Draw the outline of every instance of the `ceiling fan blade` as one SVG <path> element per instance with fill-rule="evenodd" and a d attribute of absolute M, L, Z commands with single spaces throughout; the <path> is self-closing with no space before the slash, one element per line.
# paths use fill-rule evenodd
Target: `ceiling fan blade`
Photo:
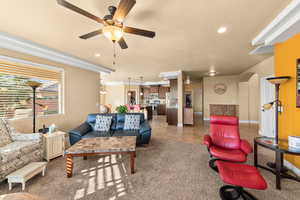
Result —
<path fill-rule="evenodd" d="M 102 34 L 102 29 L 100 29 L 95 31 L 94 31 L 81 36 L 79 37 L 82 39 L 88 39 L 95 36 Z"/>
<path fill-rule="evenodd" d="M 128 14 L 135 4 L 136 2 L 136 0 L 121 0 L 115 13 L 113 19 L 119 21 L 119 22 L 123 22 L 124 19 Z"/>
<path fill-rule="evenodd" d="M 57 0 L 57 3 L 62 6 L 67 8 L 75 12 L 85 16 L 98 22 L 103 24 L 105 22 L 102 19 L 82 9 L 64 0 Z"/>
<path fill-rule="evenodd" d="M 118 42 L 121 48 L 123 49 L 127 49 L 128 47 L 128 46 L 123 37 L 118 41 Z"/>
<path fill-rule="evenodd" d="M 155 32 L 141 29 L 130 27 L 126 27 L 126 25 L 123 29 L 124 32 L 138 35 L 151 38 L 155 37 Z"/>

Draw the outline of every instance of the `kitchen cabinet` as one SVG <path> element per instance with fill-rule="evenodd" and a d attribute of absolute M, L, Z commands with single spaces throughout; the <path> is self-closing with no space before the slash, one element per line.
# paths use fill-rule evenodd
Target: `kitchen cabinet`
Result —
<path fill-rule="evenodd" d="M 169 88 L 167 87 L 159 87 L 159 98 L 161 99 L 165 99 L 166 97 L 166 93 L 169 92 Z"/>
<path fill-rule="evenodd" d="M 157 105 L 157 115 L 166 115 L 166 105 L 164 104 L 161 104 Z"/>
<path fill-rule="evenodd" d="M 167 121 L 168 125 L 176 125 L 177 127 L 178 119 L 177 111 L 178 109 L 176 108 L 167 108 Z"/>
<path fill-rule="evenodd" d="M 144 98 L 147 98 L 149 96 L 150 92 L 150 88 L 143 87 L 145 88 L 143 88 L 143 92 L 144 96 L 143 94 Z"/>
<path fill-rule="evenodd" d="M 158 89 L 159 89 L 158 86 L 151 86 L 150 89 L 150 93 L 158 93 L 159 92 Z"/>
<path fill-rule="evenodd" d="M 193 108 L 184 108 L 184 124 L 187 125 L 193 125 L 194 123 L 194 112 Z"/>

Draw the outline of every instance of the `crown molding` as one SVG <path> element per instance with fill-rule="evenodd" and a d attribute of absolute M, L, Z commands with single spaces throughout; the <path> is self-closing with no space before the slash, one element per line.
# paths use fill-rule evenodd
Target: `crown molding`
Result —
<path fill-rule="evenodd" d="M 258 46 L 248 54 L 252 55 L 267 54 L 273 54 L 273 46 L 271 45 L 266 45 L 268 46 L 263 45 L 259 45 L 261 46 Z"/>
<path fill-rule="evenodd" d="M 130 84 L 131 85 L 139 86 L 143 86 L 160 85 L 169 85 L 170 82 L 168 81 L 161 81 L 153 82 L 147 81 L 149 82 L 143 82 L 143 83 L 131 81 Z M 129 85 L 129 81 L 102 81 L 102 84 L 105 85 L 113 86 L 124 85 Z"/>
<path fill-rule="evenodd" d="M 171 79 L 175 79 L 183 72 L 181 71 L 173 71 L 169 72 L 161 72 L 159 75 L 160 78 Z"/>
<path fill-rule="evenodd" d="M 273 45 L 277 43 L 282 42 L 286 40 L 296 34 L 300 32 L 300 0 L 293 0 L 283 11 L 279 13 L 279 14 L 268 26 L 263 29 L 259 35 L 252 40 L 252 44 L 253 46 L 262 44 L 266 46 L 269 45 Z"/>
<path fill-rule="evenodd" d="M 42 58 L 52 61 L 64 64 L 75 67 L 97 72 L 102 72 L 109 73 L 114 72 L 114 70 L 103 66 L 94 64 L 83 60 L 74 56 L 69 55 L 59 51 L 47 47 L 28 40 L 23 39 L 9 34 L 8 33 L 0 32 L 0 48 L 2 48 L 18 52 L 23 53 Z"/>
<path fill-rule="evenodd" d="M 11 64 L 13 63 L 15 64 L 19 64 L 31 66 L 37 67 L 41 68 L 55 71 L 60 72 L 64 71 L 64 69 L 62 68 L 57 67 L 49 65 L 37 63 L 21 59 L 11 57 L 0 55 L 0 60 L 7 62 Z"/>

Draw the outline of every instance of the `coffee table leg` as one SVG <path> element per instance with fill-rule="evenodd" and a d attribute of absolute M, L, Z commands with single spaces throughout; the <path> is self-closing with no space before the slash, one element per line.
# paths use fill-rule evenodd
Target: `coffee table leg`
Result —
<path fill-rule="evenodd" d="M 130 156 L 131 158 L 131 174 L 134 174 L 135 170 L 134 171 L 135 163 L 136 152 L 131 152 Z"/>
<path fill-rule="evenodd" d="M 73 157 L 69 155 L 67 155 L 66 160 L 66 166 L 67 176 L 68 178 L 72 177 L 73 167 Z"/>

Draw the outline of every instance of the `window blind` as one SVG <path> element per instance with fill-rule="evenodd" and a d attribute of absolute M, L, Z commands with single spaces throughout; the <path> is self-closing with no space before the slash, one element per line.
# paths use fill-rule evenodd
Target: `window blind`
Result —
<path fill-rule="evenodd" d="M 44 69 L 38 67 L 21 65 L 16 64 L 6 63 L 0 61 L 0 73 L 6 74 L 17 75 L 25 77 L 33 78 L 37 78 L 45 80 L 51 80 L 60 82 L 62 77 L 62 75 L 61 71 L 59 71 Z"/>
<path fill-rule="evenodd" d="M 30 66 L 26 66 L 14 64 L 0 62 L 0 118 L 17 118 L 28 117 L 32 116 L 32 89 L 27 84 L 28 81 L 36 81 L 42 83 L 41 87 L 37 88 L 36 99 L 36 107 L 37 115 L 42 115 L 59 114 L 61 109 L 60 100 L 62 73 L 61 71 L 43 69 L 39 67 Z"/>

